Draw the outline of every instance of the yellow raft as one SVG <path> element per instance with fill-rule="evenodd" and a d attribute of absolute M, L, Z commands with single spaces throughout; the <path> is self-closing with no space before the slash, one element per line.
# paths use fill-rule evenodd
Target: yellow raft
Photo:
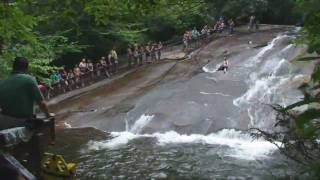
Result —
<path fill-rule="evenodd" d="M 41 163 L 42 174 L 42 178 L 45 180 L 75 180 L 76 178 L 76 172 L 75 174 L 76 164 L 74 163 L 67 163 L 61 155 L 57 155 L 49 153 L 45 153 Z"/>

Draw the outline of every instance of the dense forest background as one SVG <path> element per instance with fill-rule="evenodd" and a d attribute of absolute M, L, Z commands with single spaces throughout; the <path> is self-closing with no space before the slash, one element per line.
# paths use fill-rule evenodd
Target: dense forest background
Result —
<path fill-rule="evenodd" d="M 104 54 L 114 45 L 121 54 L 128 46 L 135 41 L 142 43 L 150 41 L 162 41 L 169 42 L 181 41 L 181 36 L 184 31 L 195 27 L 199 28 L 206 24 L 212 26 L 218 17 L 233 18 L 237 24 L 246 24 L 250 15 L 255 15 L 261 23 L 303 25 L 296 42 L 308 44 L 308 52 L 313 54 L 309 57 L 302 58 L 303 61 L 314 60 L 318 61 L 320 52 L 320 0 L 315 0 L 0 0 L 0 80 L 8 74 L 14 57 L 23 56 L 29 59 L 31 67 L 30 72 L 39 78 L 46 79 L 53 71 L 62 66 L 70 66 L 79 62 L 81 57 L 96 59 Z M 320 133 L 320 89 L 320 66 L 317 62 L 311 81 L 300 88 L 306 96 L 301 101 L 286 107 L 280 107 L 274 108 L 280 113 L 278 126 L 282 126 L 289 131 L 268 135 L 265 131 L 259 134 L 272 142 L 282 142 L 281 151 L 289 157 L 307 166 L 306 172 L 311 171 L 315 173 L 316 177 L 320 177 L 320 145 L 319 141 Z M 308 109 L 302 112 L 297 112 L 294 108 L 308 104 Z"/>
<path fill-rule="evenodd" d="M 96 59 L 106 54 L 109 49 L 115 46 L 120 53 L 125 51 L 128 46 L 135 41 L 142 43 L 149 41 L 163 41 L 167 43 L 181 41 L 181 35 L 185 30 L 195 27 L 200 28 L 207 23 L 211 27 L 218 17 L 234 18 L 237 24 L 247 23 L 249 15 L 256 15 L 260 23 L 281 24 L 298 24 L 302 22 L 303 12 L 298 10 L 296 0 L 179 0 L 1 0 L 0 5 L 0 78 L 8 73 L 14 56 L 26 56 L 31 62 L 31 72 L 39 77 L 46 78 L 58 66 L 71 66 L 78 62 L 81 57 Z"/>

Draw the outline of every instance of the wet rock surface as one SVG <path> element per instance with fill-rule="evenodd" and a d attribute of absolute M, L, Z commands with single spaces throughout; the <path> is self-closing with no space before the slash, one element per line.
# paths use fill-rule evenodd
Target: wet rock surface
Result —
<path fill-rule="evenodd" d="M 231 36 L 220 37 L 193 53 L 192 57 L 179 61 L 163 61 L 159 64 L 142 67 L 127 74 L 123 77 L 80 96 L 61 103 L 57 110 L 73 109 L 94 110 L 89 112 L 69 114 L 62 118 L 59 125 L 62 129 L 58 138 L 63 139 L 57 150 L 78 163 L 78 172 L 80 179 L 189 179 L 272 179 L 279 178 L 288 179 L 294 173 L 291 168 L 295 166 L 292 162 L 288 162 L 280 155 L 275 146 L 262 139 L 255 140 L 245 131 L 235 129 L 246 130 L 251 127 L 271 128 L 274 118 L 274 112 L 265 104 L 278 103 L 283 105 L 291 103 L 301 96 L 300 92 L 295 89 L 299 84 L 308 80 L 313 66 L 291 61 L 304 51 L 304 47 L 296 47 L 289 44 L 292 37 L 287 31 L 294 31 L 295 27 L 271 26 L 262 26 L 261 31 L 254 33 L 241 33 Z M 226 74 L 215 70 L 221 65 L 224 56 L 228 57 L 230 63 L 229 70 Z M 112 139 L 102 131 L 111 132 Z M 68 129 L 64 130 L 65 125 L 78 129 Z"/>
<path fill-rule="evenodd" d="M 233 105 L 233 100 L 243 94 L 248 88 L 246 81 L 249 75 L 242 62 L 246 61 L 256 54 L 281 32 L 294 29 L 286 27 L 267 27 L 259 32 L 251 34 L 241 34 L 219 38 L 198 50 L 194 52 L 193 58 L 180 61 L 164 61 L 159 64 L 142 67 L 107 85 L 99 88 L 77 98 L 69 100 L 60 106 L 61 110 L 64 107 L 78 109 L 90 110 L 94 109 L 94 112 L 72 114 L 64 120 L 73 127 L 93 127 L 105 131 L 123 131 L 139 119 L 142 114 L 155 114 L 155 119 L 145 126 L 145 132 L 162 132 L 170 130 L 175 130 L 182 133 L 195 133 L 206 134 L 224 128 L 228 128 L 247 129 L 250 119 L 246 112 Z M 228 73 L 226 74 L 219 72 L 213 74 L 203 73 L 202 68 L 204 67 L 214 69 L 218 64 L 222 62 L 224 56 L 227 56 L 231 65 Z M 275 45 L 275 49 L 281 49 L 289 44 L 288 38 Z M 270 56 L 278 50 L 267 51 L 265 56 Z"/>

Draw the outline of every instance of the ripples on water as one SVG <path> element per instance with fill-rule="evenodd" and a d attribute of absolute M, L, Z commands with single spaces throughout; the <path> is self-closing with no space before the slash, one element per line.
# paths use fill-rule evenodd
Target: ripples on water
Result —
<path fill-rule="evenodd" d="M 129 137 L 131 140 L 124 144 L 119 142 L 116 138 L 109 141 L 99 142 L 91 142 L 83 150 L 82 155 L 78 160 L 78 172 L 80 179 L 162 179 L 255 179 L 272 179 L 287 176 L 287 167 L 283 161 L 279 160 L 280 156 L 275 150 L 274 146 L 264 141 L 254 141 L 247 135 L 235 130 L 224 130 L 218 133 L 205 136 L 203 135 L 179 135 L 173 132 L 164 134 L 142 135 L 132 135 L 136 137 L 131 139 L 129 134 L 113 134 L 120 138 Z"/>

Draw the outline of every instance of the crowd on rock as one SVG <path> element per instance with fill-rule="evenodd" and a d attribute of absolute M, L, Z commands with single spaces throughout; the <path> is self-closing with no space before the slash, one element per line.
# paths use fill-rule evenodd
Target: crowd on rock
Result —
<path fill-rule="evenodd" d="M 188 51 L 190 48 L 189 44 L 190 45 L 193 42 L 198 40 L 202 38 L 206 38 L 207 37 L 213 33 L 223 33 L 228 27 L 228 32 L 229 34 L 233 34 L 234 32 L 235 24 L 233 20 L 234 19 L 229 19 L 226 23 L 223 17 L 220 17 L 218 21 L 215 23 L 213 27 L 208 27 L 210 26 L 206 25 L 199 31 L 194 26 L 193 30 L 185 31 L 184 35 L 183 36 L 183 49 L 184 51 Z"/>
<path fill-rule="evenodd" d="M 107 54 L 106 56 L 102 56 L 99 60 L 95 61 L 89 59 L 83 58 L 79 63 L 75 65 L 73 69 L 64 69 L 54 73 L 51 76 L 52 83 L 49 87 L 43 83 L 39 83 L 39 88 L 48 99 L 55 94 L 59 94 L 91 84 L 96 80 L 111 77 L 119 71 L 119 61 L 117 52 L 115 48 L 112 48 Z M 150 42 L 145 45 L 141 45 L 135 42 L 128 47 L 126 52 L 127 68 L 137 67 L 146 64 L 151 64 L 160 61 L 164 46 L 162 42 Z M 194 48 L 192 45 L 197 46 L 198 40 L 205 39 L 213 33 L 221 33 L 226 32 L 231 35 L 234 33 L 235 23 L 232 18 L 227 21 L 221 16 L 213 25 L 212 27 L 206 25 L 199 31 L 195 27 L 191 30 L 187 30 L 183 35 L 183 51 L 188 51 Z M 251 16 L 249 20 L 249 25 L 248 27 L 249 31 L 256 30 L 258 29 L 258 22 L 254 16 Z"/>
<path fill-rule="evenodd" d="M 162 42 L 154 43 L 149 42 L 148 44 L 144 46 L 140 45 L 136 42 L 130 47 L 128 47 L 127 51 L 128 67 L 130 68 L 132 65 L 135 66 L 143 65 L 143 63 L 153 63 L 160 60 L 161 58 L 161 54 L 163 47 L 163 46 Z"/>
<path fill-rule="evenodd" d="M 112 48 L 107 54 L 107 56 L 102 56 L 99 60 L 95 61 L 88 59 L 84 58 L 70 70 L 65 68 L 59 71 L 52 74 L 50 78 L 52 82 L 51 86 L 48 86 L 43 83 L 39 82 L 39 88 L 47 99 L 56 94 L 60 94 L 75 89 L 80 88 L 92 83 L 96 80 L 107 78 L 111 77 L 118 72 L 119 68 L 119 64 L 118 55 L 116 49 Z M 140 66 L 144 64 L 149 64 L 154 63 L 160 60 L 163 48 L 162 42 L 154 43 L 149 42 L 145 45 L 139 45 L 136 41 L 132 45 L 127 48 L 127 66 L 128 68 Z"/>

